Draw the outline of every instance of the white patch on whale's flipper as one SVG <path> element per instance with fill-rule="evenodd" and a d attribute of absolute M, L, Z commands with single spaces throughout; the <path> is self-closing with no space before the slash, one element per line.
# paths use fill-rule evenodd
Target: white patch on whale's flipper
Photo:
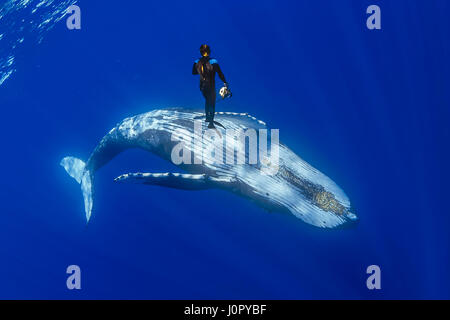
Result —
<path fill-rule="evenodd" d="M 93 205 L 92 186 L 92 176 L 90 172 L 85 167 L 85 163 L 81 160 L 74 157 L 66 157 L 60 161 L 60 165 L 64 167 L 67 173 L 73 178 L 81 185 L 81 189 L 83 194 L 85 209 L 86 219 L 88 223 L 91 215 Z"/>

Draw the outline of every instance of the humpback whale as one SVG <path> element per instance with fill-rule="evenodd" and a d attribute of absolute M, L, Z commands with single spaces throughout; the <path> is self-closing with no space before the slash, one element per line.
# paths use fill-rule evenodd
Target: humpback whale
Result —
<path fill-rule="evenodd" d="M 340 187 L 329 178 L 303 160 L 281 142 L 278 146 L 278 160 L 277 167 L 273 174 L 266 174 L 267 167 L 271 166 L 270 161 L 253 163 L 236 164 L 220 163 L 203 154 L 203 161 L 191 164 L 181 163 L 176 165 L 184 172 L 174 173 L 126 173 L 114 179 L 116 182 L 127 183 L 127 182 L 190 190 L 219 188 L 230 191 L 253 201 L 267 210 L 291 213 L 308 224 L 321 228 L 335 228 L 354 224 L 358 219 L 351 206 L 349 199 Z M 86 162 L 74 157 L 65 157 L 60 163 L 69 175 L 80 184 L 84 200 L 86 220 L 89 221 L 93 208 L 94 173 L 117 155 L 130 148 L 142 148 L 170 162 L 174 146 L 180 141 L 174 141 L 173 134 L 177 131 L 185 135 L 185 142 L 195 138 L 194 122 L 203 115 L 201 111 L 179 108 L 159 109 L 124 119 L 113 128 L 103 137 Z M 251 129 L 267 129 L 266 123 L 246 113 L 224 112 L 216 112 L 216 119 L 228 129 L 244 130 Z M 210 139 L 201 139 L 203 145 L 197 146 L 186 144 L 188 148 L 205 148 L 205 144 L 211 143 Z M 245 145 L 237 147 L 245 149 Z"/>

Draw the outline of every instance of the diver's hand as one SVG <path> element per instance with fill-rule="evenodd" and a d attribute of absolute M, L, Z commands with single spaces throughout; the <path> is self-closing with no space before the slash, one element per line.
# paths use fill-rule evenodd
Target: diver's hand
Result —
<path fill-rule="evenodd" d="M 226 82 L 224 82 L 224 87 L 227 88 L 228 88 L 228 83 Z"/>

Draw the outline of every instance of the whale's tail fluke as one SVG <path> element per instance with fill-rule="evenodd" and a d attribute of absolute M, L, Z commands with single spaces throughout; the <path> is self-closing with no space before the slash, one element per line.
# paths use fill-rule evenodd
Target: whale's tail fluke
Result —
<path fill-rule="evenodd" d="M 88 223 L 91 215 L 93 204 L 93 188 L 92 184 L 93 178 L 93 174 L 86 168 L 86 164 L 81 160 L 74 157 L 66 157 L 60 161 L 60 165 L 64 167 L 67 173 L 73 178 L 81 185 L 81 189 L 83 194 L 85 209 L 86 219 Z"/>

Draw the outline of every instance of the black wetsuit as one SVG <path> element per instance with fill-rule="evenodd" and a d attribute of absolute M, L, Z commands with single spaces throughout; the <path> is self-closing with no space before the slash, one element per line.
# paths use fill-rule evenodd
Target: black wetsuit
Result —
<path fill-rule="evenodd" d="M 214 119 L 215 109 L 216 95 L 215 86 L 215 74 L 217 73 L 220 79 L 226 84 L 225 77 L 221 70 L 217 61 L 211 57 L 207 56 L 196 60 L 193 66 L 192 73 L 193 75 L 200 74 L 200 89 L 205 99 L 205 107 L 206 121 L 212 123 L 213 123 Z"/>

